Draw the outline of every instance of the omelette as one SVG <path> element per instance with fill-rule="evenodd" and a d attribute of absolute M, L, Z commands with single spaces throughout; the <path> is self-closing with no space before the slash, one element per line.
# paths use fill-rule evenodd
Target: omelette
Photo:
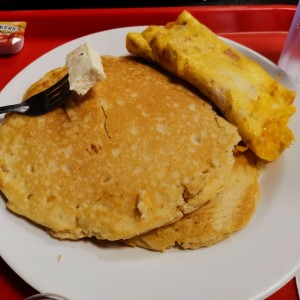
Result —
<path fill-rule="evenodd" d="M 163 251 L 176 245 L 183 249 L 195 249 L 210 246 L 227 238 L 243 228 L 249 223 L 256 210 L 260 194 L 258 181 L 259 173 L 259 165 L 256 158 L 250 150 L 243 153 L 237 153 L 235 159 L 235 163 L 225 188 L 219 194 L 197 210 L 185 216 L 175 223 L 168 226 L 164 226 L 126 241 L 128 245 L 141 247 L 157 251 Z"/>
<path fill-rule="evenodd" d="M 261 158 L 267 161 L 273 161 L 281 154 L 283 150 L 290 146 L 294 140 L 293 132 L 288 128 L 288 123 L 295 110 L 293 104 L 295 93 L 281 85 L 278 81 L 279 78 L 273 78 L 259 65 L 229 45 L 208 28 L 197 20 L 188 11 L 183 11 L 175 22 L 169 23 L 163 27 L 159 26 L 150 26 L 140 33 L 132 32 L 127 35 L 126 42 L 127 50 L 131 53 L 157 63 L 164 68 L 192 84 L 213 101 L 228 121 L 237 126 L 238 131 L 242 138 L 243 142 Z"/>
<path fill-rule="evenodd" d="M 177 221 L 185 215 L 194 211 L 214 197 L 223 189 L 234 163 L 233 151 L 240 139 L 237 128 L 218 115 L 198 91 L 170 74 L 137 59 L 126 57 L 102 56 L 102 62 L 107 79 L 99 82 L 82 97 L 73 94 L 66 101 L 65 106 L 42 116 L 32 117 L 11 113 L 6 115 L 0 129 L 0 189 L 5 196 L 9 210 L 42 226 L 54 237 L 61 239 L 71 239 L 75 240 L 86 237 L 110 240 L 128 239 L 151 230 Z M 66 67 L 61 67 L 49 72 L 27 90 L 24 99 L 49 87 L 66 74 Z"/>

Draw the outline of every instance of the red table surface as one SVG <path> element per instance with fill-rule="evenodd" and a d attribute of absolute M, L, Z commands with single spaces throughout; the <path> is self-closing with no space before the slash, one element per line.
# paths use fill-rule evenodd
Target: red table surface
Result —
<path fill-rule="evenodd" d="M 21 70 L 41 55 L 54 48 L 77 37 L 100 31 L 119 27 L 156 24 L 161 25 L 174 20 L 183 9 L 189 10 L 193 15 L 219 35 L 229 38 L 246 46 L 262 54 L 277 64 L 277 62 L 293 17 L 296 7 L 292 5 L 254 5 L 244 6 L 190 6 L 150 8 L 79 9 L 45 10 L 0 11 L 0 21 L 27 21 L 24 48 L 16 55 L 0 55 L 0 91 Z M 0 300 L 20 300 L 37 292 L 24 281 L 0 258 Z M 295 280 L 293 277 L 288 283 L 268 298 L 268 300 L 294 300 L 299 299 Z"/>

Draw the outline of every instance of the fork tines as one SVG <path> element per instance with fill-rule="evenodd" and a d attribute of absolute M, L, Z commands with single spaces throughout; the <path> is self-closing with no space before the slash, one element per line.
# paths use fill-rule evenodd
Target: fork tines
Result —
<path fill-rule="evenodd" d="M 45 95 L 47 99 L 45 103 L 46 103 L 47 106 L 51 106 L 57 104 L 55 103 L 59 102 L 65 98 L 71 93 L 68 79 L 69 75 L 67 73 L 64 77 L 51 87 L 49 88 L 45 91 Z"/>

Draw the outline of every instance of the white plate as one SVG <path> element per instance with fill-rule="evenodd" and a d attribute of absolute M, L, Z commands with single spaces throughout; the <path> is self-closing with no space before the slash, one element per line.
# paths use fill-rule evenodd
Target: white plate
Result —
<path fill-rule="evenodd" d="M 295 273 L 300 265 L 300 172 L 299 142 L 288 148 L 275 163 L 270 163 L 261 178 L 261 198 L 256 214 L 246 228 L 227 240 L 210 247 L 192 251 L 169 250 L 162 254 L 137 248 L 120 247 L 88 241 L 69 242 L 53 239 L 41 229 L 23 219 L 8 212 L 5 207 L 5 201 L 0 198 L 0 253 L 4 260 L 25 280 L 38 291 L 61 294 L 73 300 L 90 300 L 101 299 L 106 300 L 141 299 L 145 300 L 164 299 L 180 300 L 185 299 L 232 299 L 261 299 L 271 294 L 287 282 Z M 51 69 L 64 64 L 66 54 L 82 43 L 87 42 L 101 54 L 123 55 L 127 53 L 125 47 L 125 36 L 128 31 L 140 31 L 145 27 L 130 27 L 92 34 L 67 43 L 53 50 L 36 60 L 15 77 L 2 91 L 0 97 L 1 105 L 12 103 L 19 100 L 28 86 Z M 247 48 L 228 41 L 232 45 L 260 63 L 275 77 L 280 70 L 267 59 Z M 285 74 L 281 80 L 286 86 L 296 91 L 298 95 L 295 103 L 299 111 L 299 87 Z M 290 125 L 298 141 L 300 141 L 299 113 L 292 118 Z"/>

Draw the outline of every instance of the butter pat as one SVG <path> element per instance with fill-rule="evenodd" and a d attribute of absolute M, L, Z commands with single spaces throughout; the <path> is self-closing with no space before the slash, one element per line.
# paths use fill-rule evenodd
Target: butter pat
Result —
<path fill-rule="evenodd" d="M 84 43 L 75 49 L 66 56 L 66 65 L 68 69 L 70 89 L 74 91 L 80 95 L 85 95 L 95 84 L 98 81 L 106 79 L 102 64 L 100 55 L 86 43 Z"/>

